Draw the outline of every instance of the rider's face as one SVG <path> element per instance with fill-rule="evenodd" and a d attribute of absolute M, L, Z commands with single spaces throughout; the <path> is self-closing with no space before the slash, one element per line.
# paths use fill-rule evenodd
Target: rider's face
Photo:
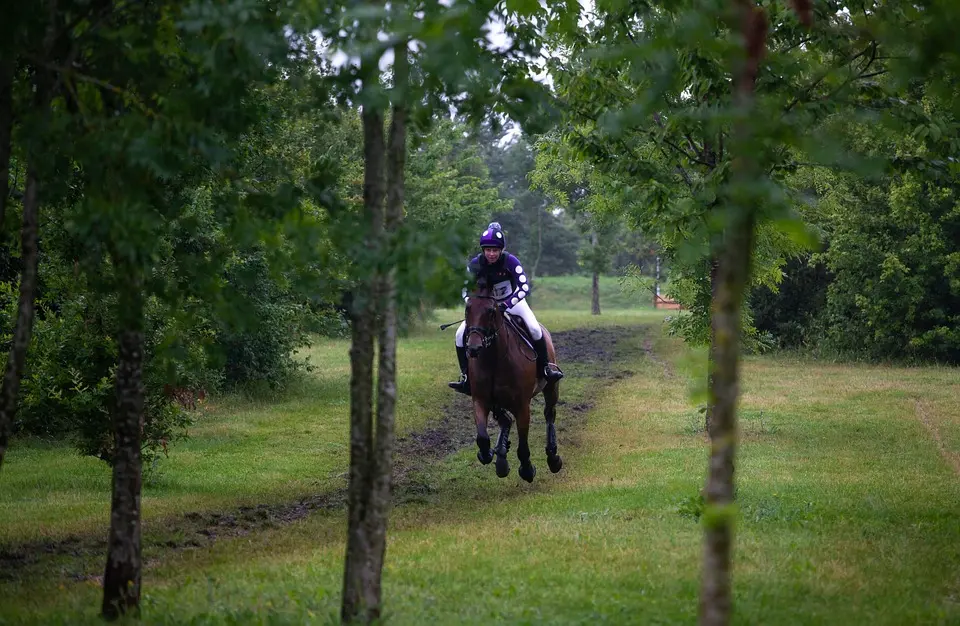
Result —
<path fill-rule="evenodd" d="M 492 263 L 496 262 L 499 258 L 501 254 L 501 250 L 499 248 L 489 247 L 484 247 L 483 250 L 484 255 L 488 263 Z"/>

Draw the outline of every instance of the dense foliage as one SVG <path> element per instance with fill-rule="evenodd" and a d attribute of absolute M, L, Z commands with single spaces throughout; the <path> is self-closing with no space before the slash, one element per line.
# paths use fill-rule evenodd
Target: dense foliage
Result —
<path fill-rule="evenodd" d="M 306 74 L 255 91 L 262 115 L 240 138 L 241 150 L 234 165 L 246 189 L 246 200 L 266 203 L 263 208 L 277 216 L 272 226 L 241 207 L 238 220 L 224 221 L 224 212 L 236 204 L 235 186 L 214 172 L 194 177 L 189 185 L 168 196 L 180 211 L 156 243 L 157 262 L 150 275 L 159 292 L 146 302 L 146 384 L 148 403 L 145 415 L 144 452 L 154 458 L 184 431 L 200 397 L 240 387 L 282 387 L 303 364 L 294 355 L 314 334 L 343 335 L 349 328 L 344 307 L 351 289 L 348 259 L 334 242 L 338 234 L 336 219 L 347 223 L 360 202 L 362 153 L 355 139 L 361 123 L 355 110 L 346 107 L 312 108 L 316 78 Z M 102 291 L 114 270 L 84 253 L 85 240 L 73 216 L 83 195 L 68 195 L 49 209 L 44 225 L 37 318 L 14 429 L 22 435 L 75 439 L 81 451 L 111 461 L 113 448 L 110 419 L 117 351 L 116 297 Z M 435 242 L 451 231 L 473 232 L 496 211 L 510 208 L 499 198 L 475 143 L 467 139 L 463 124 L 447 120 L 420 136 L 409 160 L 407 213 L 417 232 L 410 232 L 409 245 L 424 248 L 410 270 L 435 286 L 414 308 L 457 300 L 450 278 L 460 269 L 445 262 L 451 251 L 436 249 Z M 6 346 L 16 318 L 19 257 L 6 247 L 4 259 L 9 270 L 2 297 Z M 23 159 L 12 159 L 10 219 L 18 217 L 25 176 Z M 316 200 L 302 193 L 296 218 L 283 217 L 283 205 L 297 196 L 296 190 L 318 189 Z M 342 212 L 330 220 L 323 203 Z"/>

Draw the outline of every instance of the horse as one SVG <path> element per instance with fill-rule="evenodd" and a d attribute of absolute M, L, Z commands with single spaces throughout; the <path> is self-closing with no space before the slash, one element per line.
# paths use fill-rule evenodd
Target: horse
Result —
<path fill-rule="evenodd" d="M 548 466 L 553 473 L 560 472 L 563 462 L 558 452 L 555 427 L 556 407 L 559 397 L 559 381 L 547 383 L 536 370 L 536 353 L 522 336 L 518 326 L 523 321 L 500 310 L 489 286 L 481 281 L 476 292 L 470 295 L 466 304 L 464 341 L 468 358 L 468 373 L 477 429 L 478 460 L 484 465 L 490 464 L 496 454 L 496 474 L 503 479 L 510 471 L 507 455 L 510 445 L 509 438 L 512 422 L 507 412 L 515 418 L 520 441 L 517 451 L 520 477 L 529 483 L 533 481 L 537 470 L 530 460 L 528 437 L 530 421 L 530 403 L 533 397 L 542 392 L 545 400 L 544 413 L 547 439 L 546 452 Z M 501 428 L 496 447 L 492 449 L 487 427 L 488 417 L 492 411 Z M 541 325 L 546 342 L 549 361 L 556 363 L 554 346 L 549 332 Z"/>

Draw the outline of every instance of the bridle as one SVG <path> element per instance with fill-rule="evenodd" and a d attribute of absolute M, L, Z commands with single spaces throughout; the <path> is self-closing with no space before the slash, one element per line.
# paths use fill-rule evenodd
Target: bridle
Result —
<path fill-rule="evenodd" d="M 481 349 L 489 348 L 493 344 L 503 327 L 503 318 L 501 317 L 500 326 L 493 330 L 488 327 L 480 326 L 468 326 L 465 328 L 464 341 L 464 345 L 468 344 L 469 337 L 473 334 L 478 334 L 481 338 Z M 473 295 L 471 298 L 496 300 L 493 296 Z"/>

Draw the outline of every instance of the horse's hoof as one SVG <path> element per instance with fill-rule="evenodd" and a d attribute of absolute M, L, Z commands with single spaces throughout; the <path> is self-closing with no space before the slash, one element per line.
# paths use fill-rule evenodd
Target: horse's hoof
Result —
<path fill-rule="evenodd" d="M 493 451 L 487 451 L 486 455 L 482 451 L 478 451 L 477 456 L 478 460 L 484 465 L 490 464 L 493 459 Z"/>
<path fill-rule="evenodd" d="M 504 457 L 498 455 L 496 462 L 496 473 L 499 478 L 504 478 L 508 476 L 510 471 L 509 461 Z"/>
<path fill-rule="evenodd" d="M 562 469 L 563 465 L 562 458 L 558 455 L 548 456 L 547 460 L 549 468 L 552 473 L 558 473 Z"/>
<path fill-rule="evenodd" d="M 527 466 L 522 465 L 518 471 L 519 474 L 522 479 L 529 483 L 532 483 L 536 474 L 536 470 L 535 465 L 531 464 Z"/>

